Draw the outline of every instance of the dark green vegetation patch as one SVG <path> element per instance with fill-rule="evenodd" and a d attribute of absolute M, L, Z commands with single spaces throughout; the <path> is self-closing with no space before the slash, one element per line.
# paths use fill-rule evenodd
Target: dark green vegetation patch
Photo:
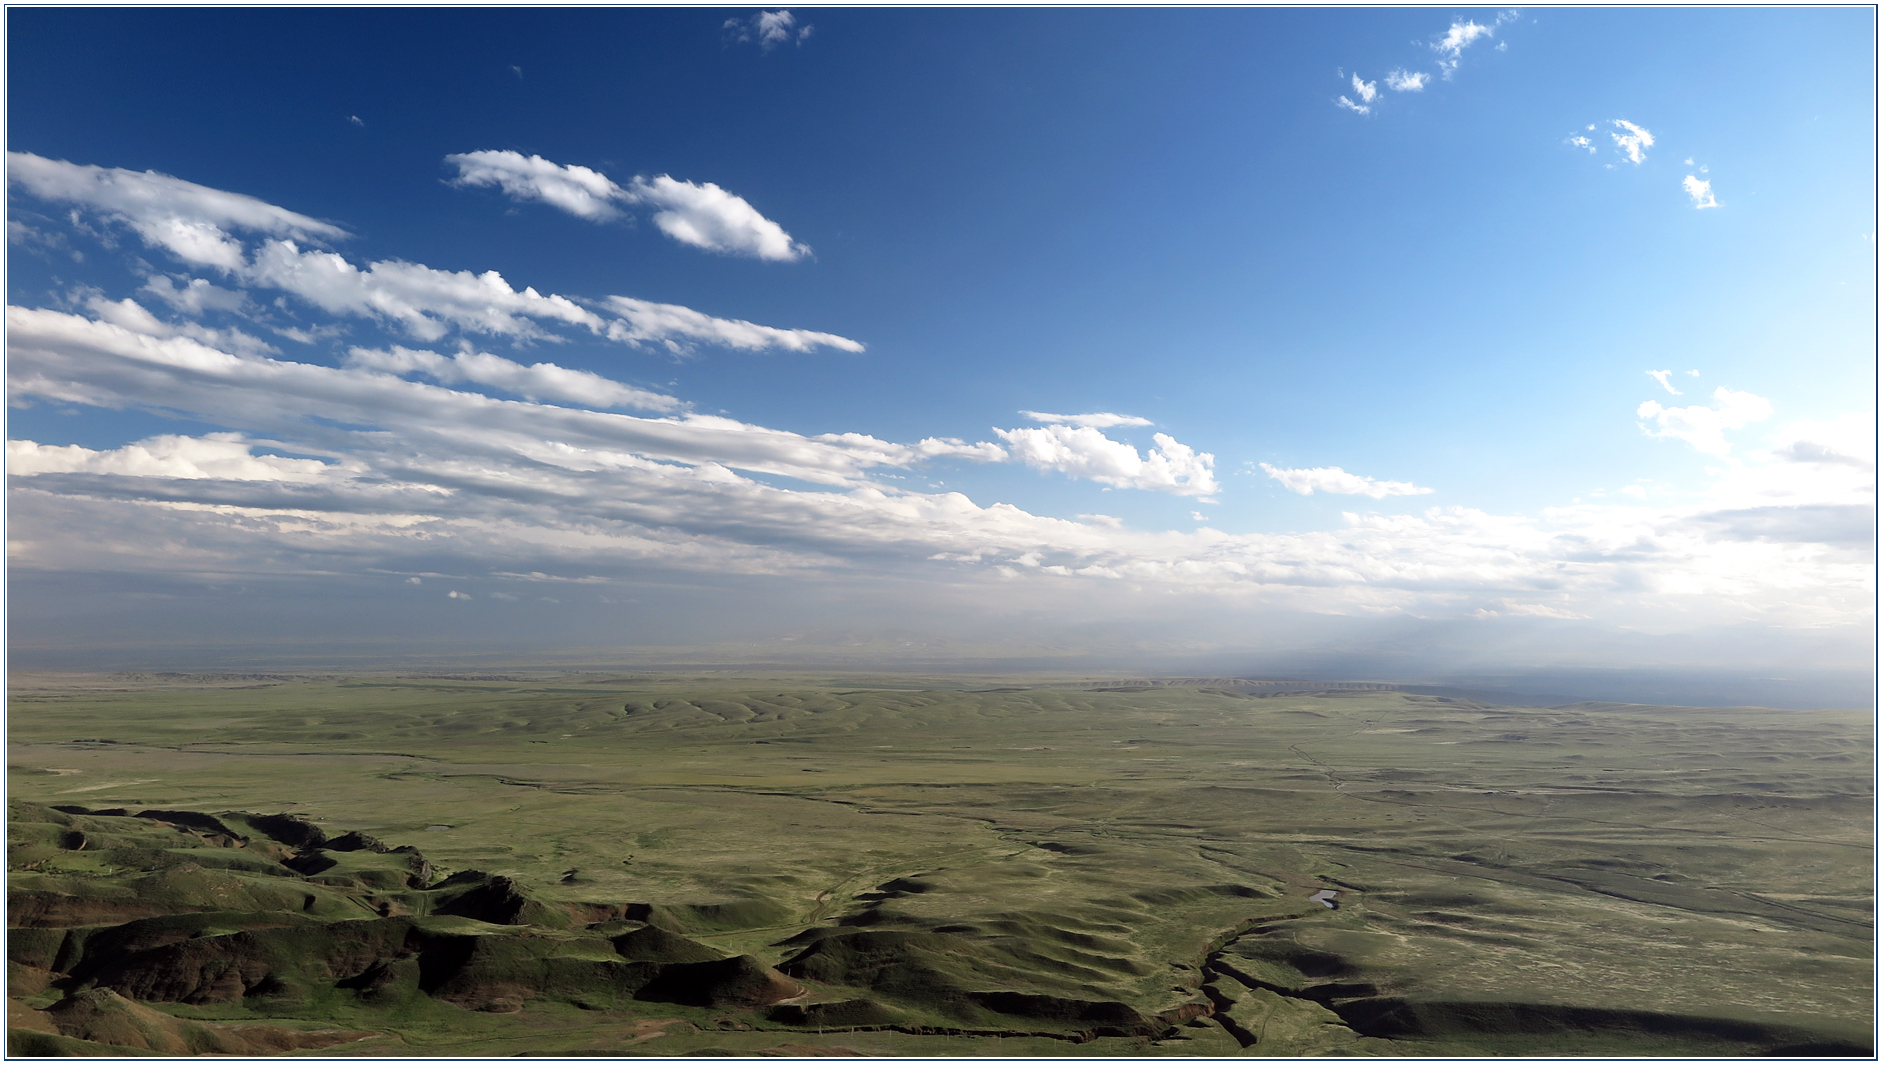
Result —
<path fill-rule="evenodd" d="M 1000 1054 L 1043 1055 L 1868 1054 L 1872 1019 L 1871 734 L 1862 714 L 1608 706 L 1509 708 L 1384 691 L 1275 694 L 1230 686 L 904 691 L 696 682 L 635 689 L 630 678 L 296 682 L 239 688 L 171 684 L 145 691 L 15 683 L 9 840 L 11 1044 L 17 1054 Z"/>

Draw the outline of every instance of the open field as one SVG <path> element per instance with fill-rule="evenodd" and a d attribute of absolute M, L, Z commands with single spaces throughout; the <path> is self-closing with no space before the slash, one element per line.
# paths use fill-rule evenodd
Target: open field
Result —
<path fill-rule="evenodd" d="M 14 677 L 11 695 L 11 1045 L 23 1053 L 605 1054 L 1254 1055 L 1869 1053 L 1873 1015 L 1873 734 L 1867 713 L 1583 704 L 1541 710 L 1379 690 L 1294 692 L 1218 678 L 1193 686 L 1022 686 L 965 691 L 941 678 L 718 678 L 584 674 L 462 677 Z"/>

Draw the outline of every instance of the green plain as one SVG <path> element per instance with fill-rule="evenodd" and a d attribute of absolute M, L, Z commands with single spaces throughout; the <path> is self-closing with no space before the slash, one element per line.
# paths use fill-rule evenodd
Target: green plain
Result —
<path fill-rule="evenodd" d="M 324 1026 L 373 1036 L 301 1054 L 1377 1055 L 1866 1053 L 1873 1044 L 1873 725 L 1867 713 L 1594 704 L 1524 709 L 1389 691 L 1269 692 L 1256 686 L 1076 685 L 1067 679 L 561 674 L 442 677 L 85 677 L 14 674 L 10 696 L 10 798 L 24 802 L 9 840 L 13 913 L 27 897 L 97 893 L 153 871 L 129 865 L 142 831 L 179 831 L 145 819 L 125 830 L 124 849 L 61 849 L 59 832 L 113 833 L 139 819 L 86 812 L 72 828 L 34 820 L 45 807 L 294 815 L 337 837 L 352 831 L 420 851 L 430 867 L 411 887 L 391 853 L 324 851 L 329 883 L 304 918 L 323 927 L 388 918 L 361 908 L 370 896 L 430 923 L 410 935 L 505 943 L 528 973 L 621 970 L 623 933 L 652 925 L 725 958 L 752 957 L 806 992 L 786 1004 L 687 1004 L 566 977 L 504 976 L 501 992 L 383 995 L 338 985 L 214 1002 L 139 1000 L 163 1014 L 200 1025 Z M 100 986 L 15 959 L 16 1052 L 110 1053 L 39 1023 L 38 1012 Z M 455 905 L 436 885 L 469 870 L 513 882 L 536 909 L 513 924 L 421 912 Z M 180 911 L 274 912 L 262 887 L 289 882 L 258 849 L 183 855 L 248 893 L 226 908 L 178 897 Z M 255 933 L 232 916 L 189 933 L 199 940 Z M 114 918 L 46 917 L 56 928 L 107 927 Z"/>

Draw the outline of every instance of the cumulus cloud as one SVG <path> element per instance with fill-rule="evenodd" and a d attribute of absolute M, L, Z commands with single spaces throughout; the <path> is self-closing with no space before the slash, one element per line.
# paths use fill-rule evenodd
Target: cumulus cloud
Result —
<path fill-rule="evenodd" d="M 1355 93 L 1362 102 L 1369 104 L 1375 99 L 1378 93 L 1376 82 L 1366 82 L 1356 73 L 1351 76 L 1351 82 Z"/>
<path fill-rule="evenodd" d="M 1371 110 L 1370 106 L 1356 103 L 1344 95 L 1336 97 L 1336 106 L 1353 111 L 1360 114 L 1369 114 Z"/>
<path fill-rule="evenodd" d="M 496 187 L 513 199 L 543 202 L 581 218 L 593 221 L 605 221 L 621 217 L 615 201 L 624 198 L 626 192 L 600 172 L 578 165 L 559 165 L 536 155 L 524 156 L 519 152 L 504 150 L 486 150 L 445 156 L 445 162 L 458 168 L 458 175 L 451 183 L 460 186 Z"/>
<path fill-rule="evenodd" d="M 1653 135 L 1647 130 L 1629 121 L 1622 119 L 1613 119 L 1610 123 L 1624 132 L 1609 132 L 1617 148 L 1634 164 L 1644 163 L 1646 150 L 1656 144 Z"/>
<path fill-rule="evenodd" d="M 1568 138 L 1566 142 L 1572 146 L 1584 149 L 1591 154 L 1595 154 L 1597 149 L 1589 138 L 1583 135 L 1575 135 Z"/>
<path fill-rule="evenodd" d="M 36 196 L 84 205 L 130 227 L 151 246 L 164 249 L 190 265 L 213 267 L 241 284 L 283 290 L 326 312 L 369 318 L 391 324 L 419 340 L 433 343 L 455 330 L 520 340 L 557 339 L 553 329 L 570 327 L 629 343 L 657 343 L 680 352 L 702 342 L 755 350 L 776 347 L 800 351 L 822 346 L 860 352 L 861 343 L 828 333 L 767 327 L 740 320 L 716 318 L 681 306 L 612 297 L 618 318 L 608 319 L 569 297 L 513 287 L 498 271 L 450 271 L 399 260 L 383 260 L 360 267 L 334 251 L 303 247 L 301 241 L 345 236 L 343 230 L 253 198 L 209 188 L 159 174 L 74 165 L 20 153 L 8 153 L 11 181 Z M 180 290 L 168 278 L 146 283 L 152 293 L 189 314 L 191 306 L 235 305 L 243 294 L 194 280 Z M 760 225 L 747 226 L 761 253 L 774 248 Z M 266 235 L 252 251 L 232 230 L 250 230 Z"/>
<path fill-rule="evenodd" d="M 697 184 L 661 175 L 650 180 L 636 177 L 625 195 L 628 201 L 656 207 L 653 223 L 674 240 L 710 251 L 776 261 L 791 261 L 810 255 L 810 248 L 795 242 L 778 224 L 765 217 L 742 198 L 711 183 Z"/>
<path fill-rule="evenodd" d="M 794 261 L 810 254 L 810 248 L 794 241 L 780 225 L 764 216 L 746 200 L 712 183 L 698 184 L 662 175 L 652 178 L 636 177 L 624 188 L 598 171 L 577 165 L 560 165 L 536 155 L 526 156 L 511 150 L 489 150 L 447 156 L 445 161 L 460 170 L 455 185 L 496 187 L 514 199 L 540 201 L 590 221 L 610 221 L 623 216 L 617 204 L 643 205 L 655 208 L 654 223 L 664 234 L 683 243 L 709 251 L 776 261 Z"/>
<path fill-rule="evenodd" d="M 1650 436 L 1683 440 L 1701 452 L 1723 457 L 1729 454 L 1732 445 L 1725 438 L 1724 433 L 1768 418 L 1772 412 L 1771 404 L 1763 398 L 1747 392 L 1732 391 L 1722 386 L 1714 390 L 1715 406 L 1664 407 L 1656 401 L 1648 400 L 1638 407 L 1636 416 L 1642 419 L 1641 429 Z"/>
<path fill-rule="evenodd" d="M 1669 379 L 1673 371 L 1668 370 L 1649 370 L 1645 373 L 1654 379 L 1669 393 L 1676 395 L 1684 394 L 1672 386 Z"/>
<path fill-rule="evenodd" d="M 1220 488 L 1213 475 L 1214 455 L 1196 452 L 1163 433 L 1153 434 L 1154 448 L 1141 455 L 1133 445 L 1105 437 L 1096 427 L 1055 424 L 1043 428 L 995 429 L 995 433 L 1008 442 L 1015 459 L 1041 470 L 1061 472 L 1114 487 L 1143 489 L 1199 497 L 1214 495 Z"/>
<path fill-rule="evenodd" d="M 761 11 L 747 19 L 727 19 L 722 28 L 728 40 L 744 43 L 756 40 L 763 51 L 767 52 L 779 45 L 795 41 L 800 44 L 812 34 L 814 28 L 808 24 L 799 26 L 793 13 L 788 10 Z"/>
<path fill-rule="evenodd" d="M 1317 491 L 1338 494 L 1362 495 L 1377 499 L 1389 497 L 1428 494 L 1434 490 L 1407 482 L 1384 481 L 1349 473 L 1338 467 L 1288 469 L 1275 467 L 1265 462 L 1258 467 L 1293 493 L 1310 495 Z"/>
<path fill-rule="evenodd" d="M 1065 424 L 1100 429 L 1122 426 L 1133 427 L 1148 426 L 1153 424 L 1150 420 L 1141 417 L 1108 413 L 1065 415 L 1022 410 L 1018 413 L 1034 421 L 1051 424 Z"/>
<path fill-rule="evenodd" d="M 546 362 L 525 365 L 493 354 L 464 351 L 448 357 L 429 351 L 394 346 L 386 350 L 354 347 L 344 362 L 348 368 L 375 370 L 396 375 L 422 373 L 446 385 L 465 381 L 492 386 L 534 400 L 560 400 L 596 407 L 624 406 L 657 411 L 675 411 L 685 406 L 676 398 L 628 386 L 587 371 L 570 369 Z"/>
<path fill-rule="evenodd" d="M 1710 181 L 1700 179 L 1693 175 L 1688 175 L 1683 179 L 1682 186 L 1691 199 L 1696 209 L 1715 208 L 1721 206 L 1712 193 Z"/>
<path fill-rule="evenodd" d="M 1429 75 L 1425 72 L 1407 72 L 1402 69 L 1394 69 L 1386 75 L 1385 80 L 1388 87 L 1396 92 L 1415 92 L 1422 91 L 1428 83 Z"/>

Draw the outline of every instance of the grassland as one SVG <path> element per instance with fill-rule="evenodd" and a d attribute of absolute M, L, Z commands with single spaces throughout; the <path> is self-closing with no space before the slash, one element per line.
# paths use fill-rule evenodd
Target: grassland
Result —
<path fill-rule="evenodd" d="M 1873 730 L 1865 713 L 1589 704 L 1525 709 L 1389 691 L 1282 692 L 1256 685 L 962 687 L 959 679 L 673 677 L 591 674 L 460 677 L 14 677 L 11 694 L 10 987 L 16 1053 L 1042 1055 L 1869 1054 L 1873 1021 Z"/>

